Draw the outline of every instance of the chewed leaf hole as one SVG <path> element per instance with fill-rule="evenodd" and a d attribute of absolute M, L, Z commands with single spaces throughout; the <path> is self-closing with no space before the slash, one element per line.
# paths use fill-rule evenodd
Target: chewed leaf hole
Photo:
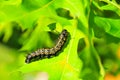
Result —
<path fill-rule="evenodd" d="M 62 8 L 58 8 L 57 10 L 56 8 L 56 12 L 58 16 L 63 17 L 68 19 L 72 19 L 74 18 L 70 15 L 70 11 L 66 9 Z"/>

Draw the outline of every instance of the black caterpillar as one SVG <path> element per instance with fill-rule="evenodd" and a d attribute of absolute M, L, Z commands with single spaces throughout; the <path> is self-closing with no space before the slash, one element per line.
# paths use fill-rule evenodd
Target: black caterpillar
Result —
<path fill-rule="evenodd" d="M 55 46 L 52 48 L 45 49 L 43 48 L 44 49 L 39 49 L 36 51 L 32 53 L 27 55 L 26 58 L 25 62 L 28 63 L 32 62 L 33 59 L 34 61 L 34 58 L 38 57 L 39 59 L 46 58 L 50 58 L 51 56 L 55 56 L 58 51 L 60 51 L 65 42 L 66 42 L 68 34 L 67 30 L 63 29 L 65 30 L 62 30 L 62 31 Z"/>

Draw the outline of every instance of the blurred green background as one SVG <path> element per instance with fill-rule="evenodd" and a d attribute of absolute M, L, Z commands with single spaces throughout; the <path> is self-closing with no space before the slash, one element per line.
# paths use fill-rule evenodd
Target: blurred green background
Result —
<path fill-rule="evenodd" d="M 0 0 L 0 80 L 41 80 L 42 75 L 50 80 L 120 80 L 120 0 Z M 40 48 L 52 48 L 56 43 L 59 35 L 64 28 L 70 33 L 67 40 L 61 51 L 58 51 L 59 55 L 55 57 L 49 59 L 45 59 L 33 62 L 29 64 L 25 64 L 25 59 L 27 54 L 35 51 Z M 48 79 L 43 79 L 46 80 Z"/>

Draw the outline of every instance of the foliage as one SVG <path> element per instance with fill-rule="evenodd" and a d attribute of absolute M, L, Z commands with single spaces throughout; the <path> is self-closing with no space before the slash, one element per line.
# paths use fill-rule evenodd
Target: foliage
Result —
<path fill-rule="evenodd" d="M 42 71 L 47 72 L 49 76 L 49 80 L 100 80 L 104 80 L 105 72 L 111 72 L 115 74 L 119 73 L 119 58 L 116 57 L 116 49 L 117 51 L 119 45 L 118 44 L 120 41 L 120 29 L 119 25 L 120 19 L 120 4 L 119 0 L 33 0 L 1 0 L 0 3 L 0 40 L 2 44 L 5 44 L 15 49 L 20 51 L 15 52 L 20 54 L 14 54 L 17 56 L 21 56 L 21 58 L 19 59 L 14 59 L 19 61 L 15 63 L 13 63 L 15 67 L 11 70 L 10 77 L 9 79 L 13 80 L 25 78 L 23 75 L 33 72 L 38 71 Z M 29 64 L 25 64 L 24 59 L 26 58 L 22 55 L 26 55 L 27 53 L 21 51 L 24 51 L 31 52 L 36 50 L 39 48 L 50 47 L 50 48 L 54 46 L 55 39 L 53 38 L 57 38 L 54 34 L 58 34 L 63 30 L 61 29 L 65 29 L 69 32 L 69 36 L 67 42 L 63 48 L 59 53 L 61 53 L 57 56 L 49 59 L 45 59 L 33 62 Z M 114 64 L 118 66 L 117 67 L 115 71 L 113 71 L 114 65 Z M 111 63 L 113 63 L 112 67 Z M 15 64 L 17 63 L 18 65 Z M 18 66 L 20 65 L 21 67 Z"/>

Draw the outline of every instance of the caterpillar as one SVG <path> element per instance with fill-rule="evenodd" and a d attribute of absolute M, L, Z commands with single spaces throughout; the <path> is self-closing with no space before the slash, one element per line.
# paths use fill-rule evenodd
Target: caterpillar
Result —
<path fill-rule="evenodd" d="M 32 53 L 27 55 L 26 58 L 25 62 L 28 63 L 32 62 L 32 60 L 34 60 L 36 58 L 41 59 L 46 58 L 50 58 L 52 56 L 56 56 L 56 53 L 61 50 L 67 39 L 68 33 L 69 32 L 65 29 L 63 29 L 59 37 L 58 36 L 58 40 L 55 46 L 51 48 L 49 48 L 43 49 L 45 48 L 41 49 L 36 50 L 38 51 L 32 52 Z"/>

